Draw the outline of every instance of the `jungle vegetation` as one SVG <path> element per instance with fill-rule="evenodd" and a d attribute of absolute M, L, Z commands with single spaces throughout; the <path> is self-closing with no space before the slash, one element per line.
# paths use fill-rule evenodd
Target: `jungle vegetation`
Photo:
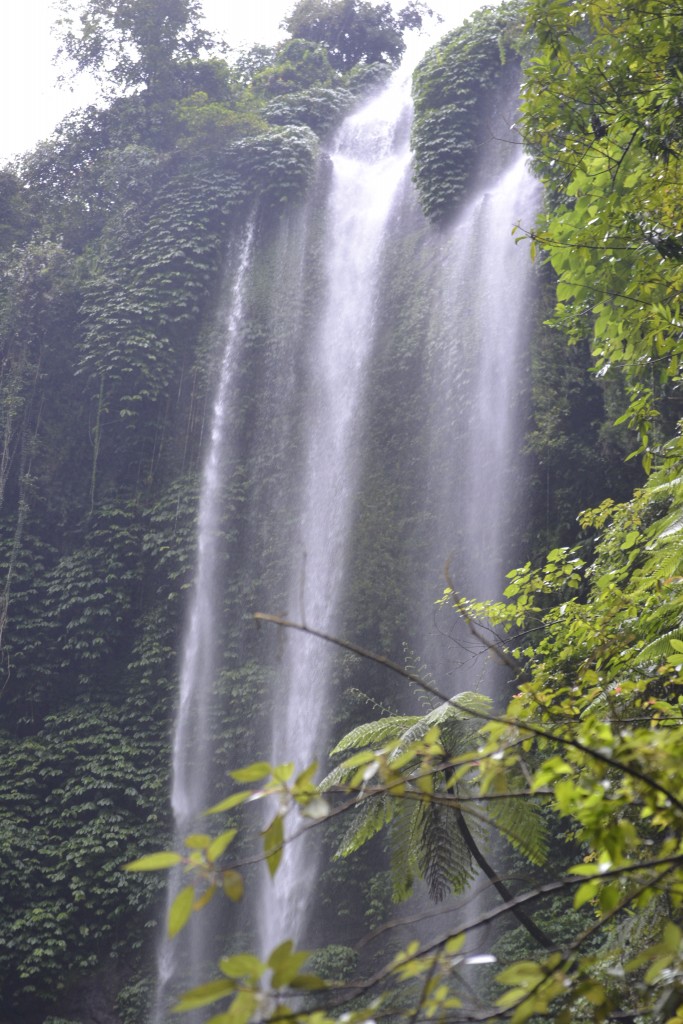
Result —
<path fill-rule="evenodd" d="M 6 897 L 0 910 L 0 1016 L 38 1023 L 54 1012 L 77 1021 L 93 985 L 104 986 L 123 1024 L 143 1021 L 148 992 L 138 965 L 162 890 L 156 869 L 184 862 L 192 872 L 170 922 L 178 932 L 205 898 L 241 895 L 241 868 L 231 857 L 240 805 L 253 796 L 274 804 L 259 852 L 276 873 L 286 812 L 316 826 L 343 805 L 351 822 L 337 850 L 351 865 L 374 835 L 387 836 L 396 898 L 423 878 L 435 897 L 462 890 L 481 854 L 502 884 L 479 917 L 503 922 L 493 963 L 473 962 L 463 931 L 403 943 L 387 961 L 356 962 L 349 950 L 308 953 L 283 945 L 264 963 L 249 950 L 224 957 L 208 984 L 184 997 L 181 1008 L 204 1007 L 216 1024 L 243 1024 L 253 1019 L 359 1022 L 387 1014 L 408 1020 L 619 1021 L 672 1024 L 683 1019 L 681 676 L 683 669 L 683 492 L 679 422 L 682 270 L 683 12 L 674 0 L 526 0 L 477 14 L 433 49 L 416 73 L 415 178 L 426 215 L 438 221 L 454 214 L 485 117 L 478 86 L 517 74 L 523 84 L 519 132 L 547 192 L 540 222 L 517 229 L 538 265 L 549 307 L 533 341 L 534 411 L 527 442 L 539 486 L 528 563 L 511 571 L 504 600 L 488 605 L 448 587 L 442 602 L 470 628 L 482 654 L 504 664 L 512 695 L 506 707 L 448 694 L 409 664 L 391 663 L 434 698 L 424 716 L 377 715 L 340 738 L 326 783 L 259 761 L 232 772 L 237 788 L 213 808 L 230 819 L 212 835 L 197 835 L 184 851 L 169 851 L 168 742 L 184 596 L 191 579 L 198 462 L 210 383 L 205 357 L 226 242 L 258 194 L 267 219 L 301 196 L 313 178 L 320 142 L 361 94 L 379 81 L 402 52 L 401 30 L 420 18 L 419 4 L 398 15 L 360 0 L 301 0 L 288 19 L 289 40 L 226 60 L 211 49 L 193 0 L 91 0 L 64 25 L 64 54 L 106 79 L 108 104 L 74 114 L 32 152 L 0 172 L 0 671 L 0 755 L 7 784 L 0 799 L 0 864 Z M 259 690 L 235 645 L 234 707 L 244 707 Z M 476 826 L 483 820 L 509 842 L 487 848 Z M 474 969 L 485 978 L 474 1008 L 465 993 Z M 552 471 L 557 503 L 549 515 L 541 492 Z"/>

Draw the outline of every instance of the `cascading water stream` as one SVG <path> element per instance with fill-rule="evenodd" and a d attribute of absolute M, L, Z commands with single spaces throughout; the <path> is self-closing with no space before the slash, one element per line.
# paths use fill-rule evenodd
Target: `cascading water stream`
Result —
<path fill-rule="evenodd" d="M 383 242 L 395 199 L 410 167 L 408 137 L 409 81 L 405 70 L 379 96 L 344 122 L 331 153 L 332 175 L 326 217 L 326 290 L 319 325 L 309 356 L 308 385 L 305 397 L 306 451 L 295 557 L 291 567 L 288 600 L 291 613 L 325 631 L 335 632 L 343 592 L 361 461 L 358 451 L 361 436 L 366 372 L 372 349 Z M 272 763 L 295 762 L 299 771 L 325 755 L 333 702 L 332 662 L 329 648 L 309 637 L 287 637 L 281 665 L 281 686 L 274 709 Z M 286 937 L 298 942 L 304 933 L 317 867 L 317 847 L 301 838 L 286 847 L 274 889 L 266 888 L 261 903 L 259 928 L 262 953 L 266 953 Z"/>
<path fill-rule="evenodd" d="M 519 515 L 525 495 L 520 454 L 525 420 L 529 310 L 534 274 L 527 248 L 515 246 L 511 233 L 515 223 L 532 223 L 538 205 L 538 186 L 521 155 L 488 187 L 472 199 L 451 228 L 439 262 L 440 298 L 434 305 L 433 318 L 441 325 L 452 325 L 445 334 L 440 326 L 433 352 L 429 404 L 441 413 L 430 421 L 425 487 L 430 507 L 430 535 L 426 567 L 415 600 L 423 618 L 423 656 L 443 692 L 453 693 L 463 689 L 492 690 L 487 668 L 457 633 L 457 621 L 449 609 L 442 620 L 434 615 L 434 603 L 449 583 L 461 594 L 478 599 L 495 599 L 501 595 L 504 574 L 516 552 Z"/>
<path fill-rule="evenodd" d="M 206 806 L 213 753 L 210 738 L 209 720 L 216 676 L 216 639 L 218 600 L 217 557 L 222 518 L 221 495 L 234 458 L 231 448 L 235 433 L 230 427 L 234 380 L 244 333 L 245 296 L 254 237 L 254 220 L 247 227 L 237 259 L 237 270 L 228 293 L 221 303 L 220 330 L 224 345 L 211 417 L 210 434 L 202 470 L 197 525 L 197 543 L 193 594 L 185 629 L 180 672 L 180 686 L 173 741 L 171 804 L 174 818 L 176 841 L 180 843 L 192 830 L 197 817 Z M 197 982 L 200 978 L 206 938 L 202 929 L 193 921 L 181 946 L 162 938 L 158 957 L 157 988 L 153 1024 L 160 1024 L 165 1018 L 170 987 L 181 973 L 185 983 Z M 180 876 L 176 875 L 169 885 L 166 916 L 180 888 Z"/>
<path fill-rule="evenodd" d="M 501 666 L 447 605 L 436 612 L 435 605 L 448 584 L 461 595 L 476 600 L 499 600 L 505 585 L 504 573 L 518 563 L 526 484 L 522 452 L 528 405 L 528 360 L 535 273 L 526 246 L 515 246 L 512 231 L 515 224 L 532 224 L 539 204 L 539 187 L 521 154 L 492 182 L 472 197 L 449 229 L 433 278 L 435 286 L 434 331 L 428 374 L 428 405 L 432 411 L 425 446 L 427 468 L 423 482 L 430 523 L 425 562 L 413 599 L 421 621 L 419 648 L 423 673 L 430 673 L 442 694 L 454 695 L 465 690 L 478 691 L 499 700 L 507 677 Z M 483 874 L 463 899 L 457 899 L 453 912 L 457 928 L 476 919 L 495 895 Z M 478 929 L 468 938 L 468 953 L 490 955 L 492 937 L 486 929 Z M 488 837 L 486 856 L 497 866 L 496 835 Z M 475 1006 L 479 967 L 471 966 L 468 975 Z"/>
<path fill-rule="evenodd" d="M 171 803 L 178 831 L 182 834 L 200 810 L 206 795 L 206 781 L 210 773 L 211 755 L 207 742 L 207 719 L 216 668 L 214 663 L 217 602 L 216 587 L 216 548 L 221 522 L 220 497 L 225 476 L 229 469 L 231 432 L 226 425 L 230 415 L 231 387 L 242 338 L 244 296 L 253 242 L 254 227 L 251 223 L 243 241 L 224 330 L 225 344 L 212 416 L 210 439 L 203 468 L 197 527 L 197 557 L 193 599 L 189 615 L 181 664 L 179 701 L 174 737 Z"/>
<path fill-rule="evenodd" d="M 519 448 L 523 402 L 520 387 L 527 295 L 532 275 L 527 253 L 516 249 L 509 234 L 516 219 L 531 220 L 534 190 L 521 160 L 467 203 L 452 228 L 433 230 L 425 222 L 409 184 L 410 68 L 417 54 L 392 79 L 383 92 L 344 122 L 331 149 L 325 203 L 313 189 L 306 206 L 282 219 L 266 245 L 254 246 L 254 226 L 246 231 L 222 320 L 225 343 L 201 483 L 195 585 L 186 625 L 175 737 L 172 802 L 180 842 L 207 801 L 214 752 L 211 743 L 214 687 L 227 662 L 219 640 L 219 608 L 226 607 L 217 549 L 226 514 L 221 505 L 226 482 L 238 461 L 244 484 L 234 525 L 229 584 L 236 594 L 258 594 L 292 617 L 333 635 L 342 631 L 359 570 L 359 548 L 371 551 L 381 540 L 391 592 L 390 636 L 409 638 L 444 692 L 491 685 L 458 667 L 457 638 L 439 636 L 429 612 L 443 587 L 445 561 L 456 551 L 451 567 L 464 591 L 478 597 L 498 594 L 521 476 L 515 450 Z M 340 667 L 331 647 L 300 633 L 288 632 L 257 650 L 271 716 L 259 738 L 273 764 L 294 762 L 297 772 L 325 756 L 338 703 Z M 301 836 L 287 845 L 274 883 L 262 882 L 251 920 L 263 958 L 284 939 L 307 943 L 312 933 L 320 846 Z M 165 942 L 160 953 L 156 1024 L 163 1022 L 170 990 L 209 978 L 211 933 L 201 915 L 187 926 L 179 955 Z M 249 330 L 257 342 L 245 345 L 246 294 L 253 270 L 254 286 L 270 312 L 259 323 L 251 322 L 257 306 L 250 291 Z M 248 762 L 251 751 L 225 748 L 230 768 Z M 253 604 L 234 607 L 233 638 Z M 255 714 L 254 697 L 244 682 L 246 716 Z M 181 884 L 176 878 L 169 894 L 169 907 Z M 246 390 L 235 403 L 237 376 Z"/>
<path fill-rule="evenodd" d="M 515 223 L 533 223 L 538 203 L 538 184 L 527 169 L 525 156 L 520 156 L 490 191 L 480 198 L 477 214 L 479 235 L 483 241 L 475 293 L 482 313 L 482 331 L 473 383 L 473 403 L 470 421 L 471 442 L 464 471 L 463 483 L 467 498 L 464 519 L 469 551 L 475 553 L 468 573 L 477 589 L 473 596 L 494 600 L 500 594 L 504 571 L 510 567 L 508 560 L 515 546 L 511 541 L 523 494 L 519 484 L 519 452 L 523 442 L 524 410 L 522 380 L 526 380 L 522 362 L 527 352 L 529 298 L 533 280 L 533 270 L 526 247 L 516 247 L 510 235 Z"/>

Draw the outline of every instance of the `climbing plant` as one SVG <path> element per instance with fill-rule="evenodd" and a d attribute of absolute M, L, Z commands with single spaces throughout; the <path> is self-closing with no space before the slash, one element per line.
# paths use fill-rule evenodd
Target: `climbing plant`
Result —
<path fill-rule="evenodd" d="M 505 95 L 505 90 L 495 88 L 505 76 L 512 81 L 519 73 L 519 58 L 515 51 L 515 42 L 521 32 L 521 6 L 514 2 L 478 11 L 460 27 L 449 33 L 429 51 L 416 70 L 414 80 L 415 115 L 412 131 L 412 144 L 415 157 L 414 179 L 423 209 L 432 220 L 442 219 L 453 212 L 476 171 L 482 169 L 478 154 L 483 142 L 490 137 L 504 138 L 514 117 L 514 105 L 500 114 L 492 104 L 492 97 Z M 517 93 L 513 84 L 508 91 L 512 99 Z"/>

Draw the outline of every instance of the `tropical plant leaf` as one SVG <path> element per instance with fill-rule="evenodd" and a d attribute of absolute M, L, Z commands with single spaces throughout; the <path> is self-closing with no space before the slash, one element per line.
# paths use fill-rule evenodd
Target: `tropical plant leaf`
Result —
<path fill-rule="evenodd" d="M 328 790 L 334 786 L 345 784 L 357 770 L 356 767 L 350 767 L 345 763 L 341 763 L 334 768 L 323 778 L 319 784 L 321 791 Z"/>
<path fill-rule="evenodd" d="M 683 626 L 680 626 L 659 637 L 646 645 L 636 658 L 637 663 L 661 661 L 668 656 L 675 653 L 671 640 L 683 641 Z"/>
<path fill-rule="evenodd" d="M 336 858 L 347 857 L 363 845 L 391 820 L 395 813 L 397 801 L 391 799 L 384 794 L 380 794 L 367 798 L 360 802 L 351 822 L 344 835 L 335 854 Z"/>
<path fill-rule="evenodd" d="M 488 816 L 497 829 L 515 849 L 533 864 L 539 865 L 545 862 L 548 850 L 548 837 L 546 823 L 541 805 L 535 799 L 521 798 L 503 798 L 488 801 L 486 805 Z"/>
<path fill-rule="evenodd" d="M 421 803 L 416 823 L 418 844 L 416 854 L 418 868 L 427 885 L 430 898 L 435 902 L 439 902 L 452 892 L 463 892 L 475 874 L 471 855 L 458 824 L 457 816 L 452 808 L 432 802 Z"/>
<path fill-rule="evenodd" d="M 409 727 L 418 723 L 423 720 L 421 716 L 393 716 L 361 724 L 344 736 L 331 752 L 332 756 L 353 749 L 368 747 L 377 747 L 393 739 L 398 739 Z"/>
<path fill-rule="evenodd" d="M 440 729 L 442 742 L 449 753 L 454 754 L 457 750 L 463 751 L 463 743 L 469 744 L 470 737 L 477 731 L 482 722 L 476 717 L 478 713 L 490 713 L 492 702 L 489 697 L 470 691 L 464 691 L 454 697 L 458 706 L 445 702 L 410 726 L 402 735 L 396 749 L 395 754 L 400 754 L 411 744 L 417 742 L 432 728 L 437 725 Z"/>
<path fill-rule="evenodd" d="M 420 810 L 420 804 L 400 799 L 395 799 L 394 815 L 389 825 L 390 870 L 392 887 L 392 896 L 395 902 L 401 902 L 411 895 L 414 881 L 419 872 L 416 861 L 416 854 L 419 847 L 420 839 L 415 826 Z"/>

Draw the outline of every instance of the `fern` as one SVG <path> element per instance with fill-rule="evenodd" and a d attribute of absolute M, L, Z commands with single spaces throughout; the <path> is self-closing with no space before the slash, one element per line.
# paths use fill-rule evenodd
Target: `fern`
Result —
<path fill-rule="evenodd" d="M 451 718 L 470 721 L 481 714 L 490 714 L 492 703 L 492 699 L 482 694 L 472 691 L 464 691 L 451 698 L 455 703 L 445 702 L 425 717 L 431 726 L 439 723 Z"/>
<path fill-rule="evenodd" d="M 473 878 L 475 873 L 471 855 L 466 845 L 453 809 L 435 803 L 427 802 L 421 804 L 417 823 L 415 857 L 420 874 L 425 878 L 430 898 L 435 902 L 440 902 L 452 892 L 462 892 Z"/>
<path fill-rule="evenodd" d="M 536 801 L 522 798 L 503 798 L 487 802 L 488 817 L 498 830 L 514 848 L 533 864 L 538 865 L 543 864 L 547 858 L 548 844 L 547 828 L 541 807 Z"/>
<path fill-rule="evenodd" d="M 352 697 L 359 701 L 361 701 L 378 712 L 380 716 L 390 717 L 399 713 L 395 710 L 391 710 L 361 690 L 355 687 L 350 687 L 347 692 Z"/>
<path fill-rule="evenodd" d="M 674 649 L 671 643 L 672 640 L 683 641 L 683 626 L 679 626 L 647 644 L 639 654 L 636 659 L 636 663 L 651 662 L 657 662 L 675 653 Z"/>
<path fill-rule="evenodd" d="M 435 681 L 431 672 L 424 666 L 421 658 L 414 653 L 407 643 L 403 642 L 404 662 L 406 670 L 409 674 L 417 675 L 426 682 L 434 685 Z M 408 685 L 415 694 L 419 703 L 426 708 L 433 709 L 435 699 L 413 680 L 409 678 Z"/>
<path fill-rule="evenodd" d="M 424 720 L 419 716 L 394 716 L 371 722 L 363 723 L 344 736 L 331 752 L 332 756 L 350 750 L 365 747 L 373 748 L 391 740 L 400 738 L 406 728 L 413 726 Z"/>
<path fill-rule="evenodd" d="M 442 741 L 449 753 L 454 754 L 458 749 L 462 749 L 462 741 L 469 738 L 480 726 L 476 716 L 480 712 L 489 713 L 492 703 L 490 698 L 471 691 L 465 691 L 456 696 L 458 707 L 446 701 L 427 715 L 416 720 L 402 735 L 395 753 L 399 754 L 411 744 L 418 741 L 434 726 L 438 726 L 441 731 Z"/>
<path fill-rule="evenodd" d="M 534 864 L 543 863 L 547 850 L 547 836 L 540 808 L 531 801 L 512 798 L 491 801 L 484 813 L 481 802 L 461 811 L 468 817 L 467 827 L 455 808 L 431 800 L 409 801 L 385 793 L 359 800 L 354 818 L 344 835 L 335 856 L 345 857 L 356 851 L 388 824 L 390 831 L 392 894 L 397 901 L 409 897 L 415 876 L 424 877 L 431 900 L 441 902 L 450 892 L 463 892 L 475 875 L 474 855 L 468 843 L 477 842 L 486 834 L 486 824 L 492 824 L 523 855 Z M 479 693 L 467 691 L 455 696 L 456 704 L 446 701 L 424 716 L 393 716 L 360 725 L 343 737 L 332 753 L 338 754 L 365 748 L 371 750 L 393 741 L 397 744 L 389 757 L 390 762 L 421 740 L 431 728 L 438 728 L 444 748 L 450 756 L 462 755 L 475 746 L 482 719 L 490 713 L 492 699 Z M 333 769 L 321 783 L 322 790 L 348 781 L 358 772 L 358 760 L 355 756 Z M 401 772 L 408 781 L 417 761 L 417 757 L 401 767 Z M 439 773 L 433 777 L 436 788 L 443 791 L 444 775 Z"/>
<path fill-rule="evenodd" d="M 351 823 L 344 834 L 335 854 L 335 858 L 341 858 L 349 856 L 367 842 L 393 818 L 396 810 L 396 802 L 382 794 L 361 801 Z"/>
<path fill-rule="evenodd" d="M 390 870 L 392 889 L 392 897 L 395 902 L 400 902 L 408 898 L 412 893 L 414 880 L 418 872 L 416 853 L 419 847 L 419 833 L 416 837 L 416 823 L 420 808 L 419 804 L 403 800 L 394 800 L 397 807 L 389 828 Z"/>
<path fill-rule="evenodd" d="M 325 791 L 331 789 L 333 786 L 346 784 L 356 771 L 356 767 L 349 767 L 344 761 L 330 771 L 320 782 L 320 790 Z"/>

